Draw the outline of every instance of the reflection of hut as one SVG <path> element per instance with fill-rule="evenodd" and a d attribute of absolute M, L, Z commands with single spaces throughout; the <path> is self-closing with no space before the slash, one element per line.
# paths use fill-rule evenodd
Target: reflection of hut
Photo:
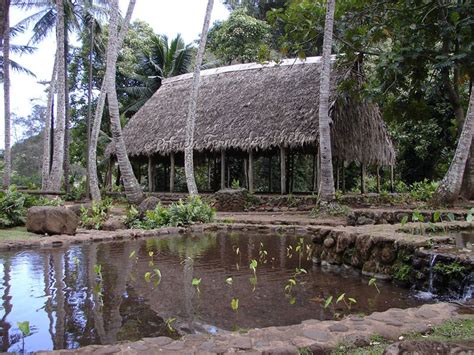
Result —
<path fill-rule="evenodd" d="M 231 157 L 242 159 L 246 185 L 253 191 L 255 159 L 265 157 L 270 159 L 275 156 L 279 158 L 278 167 L 273 172 L 280 170 L 280 192 L 291 191 L 291 165 L 295 154 L 316 154 L 318 142 L 318 112 L 320 57 L 312 57 L 305 61 L 286 60 L 279 64 L 248 64 L 217 68 L 203 71 L 198 106 L 195 136 L 195 156 L 198 163 L 211 158 L 214 165 L 216 181 L 215 188 L 224 187 L 230 182 L 226 161 Z M 123 131 L 129 157 L 136 162 L 149 163 L 149 176 L 151 181 L 157 181 L 154 174 L 156 164 L 163 164 L 166 168 L 170 191 L 174 189 L 175 166 L 183 163 L 183 154 L 185 142 L 185 125 L 192 74 L 187 74 L 165 80 L 162 86 L 129 122 Z M 333 153 L 336 162 L 358 162 L 362 165 L 393 165 L 395 157 L 393 146 L 377 106 L 336 88 L 342 81 L 349 78 L 353 83 L 360 84 L 362 76 L 357 71 L 337 68 L 333 72 L 331 104 Z M 317 174 L 313 168 L 313 186 L 317 185 Z M 270 177 L 269 186 L 273 185 Z"/>

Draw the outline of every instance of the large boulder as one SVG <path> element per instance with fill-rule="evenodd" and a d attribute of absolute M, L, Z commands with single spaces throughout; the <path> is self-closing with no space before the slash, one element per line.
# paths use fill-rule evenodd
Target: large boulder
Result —
<path fill-rule="evenodd" d="M 118 216 L 112 216 L 106 220 L 102 226 L 102 230 L 109 231 L 115 231 L 124 229 L 128 229 L 124 222 L 122 217 Z"/>
<path fill-rule="evenodd" d="M 74 212 L 64 207 L 44 206 L 38 206 L 36 207 L 32 207 L 28 209 L 27 218 L 27 224 L 26 226 L 28 231 L 34 233 L 39 234 L 58 235 L 62 234 L 71 235 L 75 235 L 80 220 Z"/>
<path fill-rule="evenodd" d="M 239 189 L 223 189 L 216 192 L 214 197 L 216 202 L 214 206 L 218 211 L 227 212 L 240 212 L 244 211 L 247 205 L 248 201 L 248 190 L 241 188 Z"/>
<path fill-rule="evenodd" d="M 160 205 L 160 201 L 157 197 L 151 196 L 142 201 L 138 208 L 139 213 L 141 218 L 145 217 L 146 212 L 150 210 L 154 210 L 159 203 Z"/>

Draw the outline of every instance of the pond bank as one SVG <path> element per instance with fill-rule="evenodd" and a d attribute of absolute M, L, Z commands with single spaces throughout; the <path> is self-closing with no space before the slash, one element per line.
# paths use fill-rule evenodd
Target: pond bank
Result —
<path fill-rule="evenodd" d="M 376 312 L 366 317 L 350 316 L 340 321 L 319 321 L 313 320 L 305 321 L 298 325 L 279 327 L 271 327 L 251 330 L 246 333 L 231 332 L 213 336 L 206 334 L 185 335 L 180 341 L 165 337 L 149 338 L 134 342 L 103 346 L 90 346 L 74 350 L 65 350 L 50 352 L 37 352 L 37 354 L 62 354 L 75 353 L 108 354 L 144 354 L 167 353 L 206 354 L 242 352 L 256 354 L 297 354 L 303 350 L 316 354 L 328 353 L 342 343 L 348 345 L 352 344 L 358 347 L 369 345 L 373 336 L 378 335 L 388 340 L 396 341 L 404 334 L 415 332 L 420 333 L 429 332 L 432 327 L 450 321 L 472 317 L 463 313 L 463 307 L 449 303 L 441 303 L 432 305 L 424 305 L 418 308 L 400 309 L 390 309 L 385 312 Z"/>

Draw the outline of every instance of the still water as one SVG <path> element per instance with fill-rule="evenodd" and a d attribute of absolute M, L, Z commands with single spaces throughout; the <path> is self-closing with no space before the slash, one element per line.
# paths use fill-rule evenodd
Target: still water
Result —
<path fill-rule="evenodd" d="M 184 332 L 215 332 L 268 326 L 297 324 L 306 319 L 329 319 L 349 313 L 369 313 L 395 307 L 401 308 L 419 305 L 422 301 L 415 299 L 411 291 L 378 281 L 379 292 L 357 273 L 350 270 L 331 270 L 312 265 L 310 252 L 311 240 L 293 236 L 273 235 L 223 234 L 173 236 L 163 239 L 153 239 L 106 243 L 87 244 L 63 249 L 37 250 L 0 253 L 0 293 L 2 300 L 0 311 L 0 351 L 30 351 L 60 349 L 71 349 L 92 344 L 110 344 L 120 341 L 163 335 L 177 337 Z M 348 308 L 343 301 L 323 309 L 324 300 L 331 296 L 335 299 L 343 293 L 357 301 Z M 17 322 L 29 321 L 32 334 L 23 340 Z M 255 273 L 249 266 L 252 260 L 256 260 Z"/>

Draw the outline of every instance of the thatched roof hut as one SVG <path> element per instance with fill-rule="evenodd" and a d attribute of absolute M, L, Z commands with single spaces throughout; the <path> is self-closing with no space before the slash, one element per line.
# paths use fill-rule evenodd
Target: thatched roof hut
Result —
<path fill-rule="evenodd" d="M 304 60 L 286 60 L 278 64 L 252 64 L 236 65 L 203 71 L 197 110 L 195 136 L 195 151 L 217 151 L 230 149 L 243 151 L 256 150 L 265 150 L 278 147 L 295 148 L 318 145 L 318 108 L 321 60 L 319 56 Z M 352 75 L 359 82 L 363 76 L 353 70 L 333 69 L 331 109 L 332 124 L 333 156 L 345 161 L 357 161 L 365 164 L 394 165 L 395 152 L 379 109 L 376 105 L 337 90 L 338 83 Z M 164 80 L 162 86 L 154 95 L 131 119 L 123 131 L 128 153 L 132 158 L 182 152 L 185 145 L 185 125 L 192 79 L 192 73 Z"/>

